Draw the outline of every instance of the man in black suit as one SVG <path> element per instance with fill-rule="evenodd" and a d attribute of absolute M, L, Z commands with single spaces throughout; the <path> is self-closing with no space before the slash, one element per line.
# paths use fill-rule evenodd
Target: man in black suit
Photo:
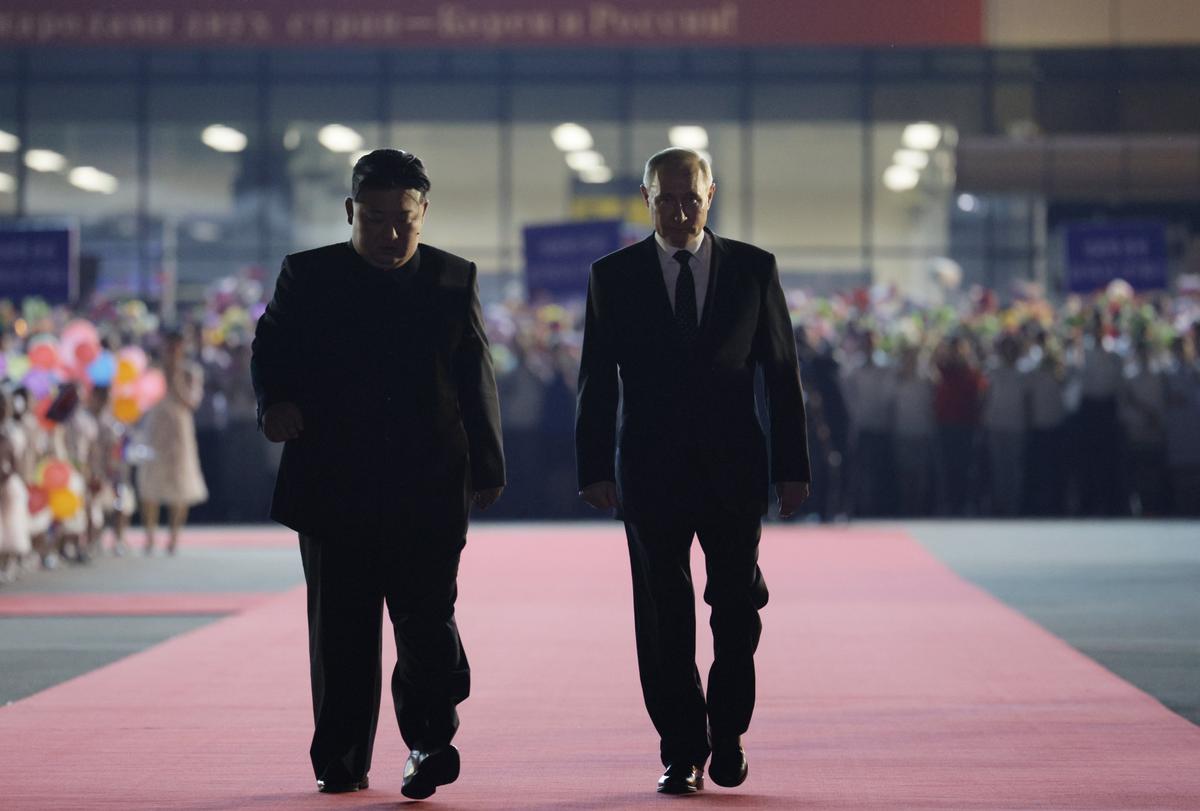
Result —
<path fill-rule="evenodd" d="M 740 737 L 749 726 L 755 695 L 754 655 L 762 629 L 758 613 L 769 596 L 757 562 L 762 516 L 767 511 L 768 475 L 776 485 L 782 516 L 790 516 L 808 495 L 810 479 L 804 408 L 792 328 L 773 256 L 751 245 L 715 236 L 705 225 L 716 188 L 708 161 L 692 150 L 668 149 L 649 158 L 641 189 L 656 231 L 649 238 L 597 260 L 591 268 L 577 405 L 576 436 L 580 495 L 596 509 L 617 509 L 624 520 L 631 560 L 639 673 L 646 706 L 660 737 L 660 754 L 665 768 L 658 791 L 678 795 L 702 789 L 704 764 L 711 752 L 710 779 L 721 786 L 739 786 L 748 771 Z M 705 694 L 695 662 L 695 611 L 688 552 L 696 535 L 704 552 L 715 655 Z M 756 370 L 762 371 L 769 413 L 770 455 L 754 408 Z"/>
<path fill-rule="evenodd" d="M 257 326 L 251 365 L 262 430 L 270 441 L 285 442 L 270 517 L 298 531 L 307 587 L 311 674 L 315 727 L 310 754 L 321 792 L 366 789 L 381 692 L 381 628 L 384 603 L 392 622 L 399 660 L 390 682 L 400 730 L 412 752 L 405 767 L 403 794 L 420 799 L 459 776 L 459 753 L 450 742 L 458 726 L 456 707 L 469 694 L 469 668 L 455 622 L 456 579 L 471 503 L 484 510 L 498 498 L 505 482 L 498 399 L 472 262 L 419 242 L 431 184 L 419 159 L 399 150 L 376 150 L 357 161 L 345 206 L 352 233 L 350 241 L 290 255 L 284 260 L 273 297 Z"/>

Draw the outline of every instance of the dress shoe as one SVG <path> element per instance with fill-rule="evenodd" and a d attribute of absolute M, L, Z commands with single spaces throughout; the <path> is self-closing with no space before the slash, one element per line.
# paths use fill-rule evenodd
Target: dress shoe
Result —
<path fill-rule="evenodd" d="M 713 741 L 712 754 L 708 771 L 710 779 L 719 786 L 726 787 L 735 787 L 741 785 L 746 779 L 748 772 L 748 765 L 739 737 L 722 741 L 718 739 Z"/>
<path fill-rule="evenodd" d="M 364 776 L 361 780 L 341 781 L 330 781 L 318 779 L 317 784 L 318 791 L 322 793 L 347 793 L 367 789 L 369 785 L 368 777 Z"/>
<path fill-rule="evenodd" d="M 699 767 L 694 765 L 678 763 L 669 764 L 665 772 L 659 780 L 657 789 L 659 793 L 678 795 L 694 793 L 703 789 L 703 770 Z"/>
<path fill-rule="evenodd" d="M 424 799 L 434 794 L 438 786 L 451 783 L 458 779 L 460 771 L 460 758 L 458 750 L 452 744 L 425 751 L 412 750 L 405 766 L 401 794 L 411 799 Z"/>

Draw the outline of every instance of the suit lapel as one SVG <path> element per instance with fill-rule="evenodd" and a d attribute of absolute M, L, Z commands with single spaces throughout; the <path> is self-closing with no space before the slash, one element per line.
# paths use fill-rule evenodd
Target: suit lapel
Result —
<path fill-rule="evenodd" d="M 702 348 L 706 350 L 710 347 L 715 337 L 720 334 L 720 327 L 727 318 L 732 297 L 731 287 L 734 281 L 734 268 L 727 263 L 728 247 L 724 241 L 706 228 L 706 232 L 712 241 L 712 246 L 709 283 L 707 288 L 704 311 L 700 325 L 700 343 Z"/>

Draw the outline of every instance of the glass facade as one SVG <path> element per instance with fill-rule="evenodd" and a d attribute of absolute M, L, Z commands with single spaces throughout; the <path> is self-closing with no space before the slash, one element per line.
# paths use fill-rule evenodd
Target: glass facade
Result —
<path fill-rule="evenodd" d="M 447 51 L 296 50 L 144 51 L 48 49 L 7 54 L 0 64 L 0 216 L 77 222 L 82 255 L 95 266 L 98 289 L 157 298 L 164 268 L 177 272 L 180 300 L 196 299 L 210 281 L 255 264 L 273 270 L 285 253 L 346 238 L 343 204 L 351 164 L 359 151 L 385 145 L 406 148 L 424 158 L 434 184 L 426 240 L 476 260 L 493 292 L 522 274 L 522 227 L 600 215 L 639 219 L 637 187 L 644 158 L 666 145 L 674 125 L 701 126 L 719 185 L 712 222 L 721 233 L 774 250 L 787 277 L 821 290 L 874 280 L 896 283 L 919 297 L 934 263 L 948 257 L 962 266 L 965 281 L 993 285 L 1046 272 L 1047 194 L 1035 188 L 964 195 L 956 182 L 956 146 L 967 138 L 1196 132 L 1200 127 L 1200 57 L 1196 49 L 1039 51 L 810 49 Z M 586 126 L 605 169 L 598 183 L 583 183 L 551 139 L 552 128 L 566 121 Z M 937 135 L 915 158 L 906 144 L 910 124 L 935 124 Z M 85 166 L 99 171 L 105 188 L 81 189 L 73 172 Z M 41 151 L 39 160 L 21 162 L 18 146 Z M 893 177 L 887 168 L 905 160 L 919 163 Z"/>

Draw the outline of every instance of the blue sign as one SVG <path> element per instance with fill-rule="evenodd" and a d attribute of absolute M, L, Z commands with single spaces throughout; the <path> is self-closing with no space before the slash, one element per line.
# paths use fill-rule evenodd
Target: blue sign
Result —
<path fill-rule="evenodd" d="M 1103 288 L 1113 280 L 1120 279 L 1128 282 L 1136 291 L 1162 289 L 1168 286 L 1168 263 L 1166 229 L 1164 223 L 1148 222 L 1130 222 L 1103 224 L 1071 224 L 1066 227 L 1067 256 L 1066 277 L 1070 292 L 1090 292 Z"/>
<path fill-rule="evenodd" d="M 63 304 L 71 302 L 76 292 L 77 266 L 77 242 L 74 230 L 64 227 L 50 228 L 11 229 L 0 225 L 0 299 L 8 299 L 19 304 L 26 297 L 40 297 L 52 304 Z"/>
<path fill-rule="evenodd" d="M 593 261 L 620 248 L 625 244 L 623 239 L 624 225 L 619 219 L 535 226 L 523 228 L 526 287 L 531 296 L 539 293 L 558 298 L 580 298 L 586 296 L 589 268 Z"/>

